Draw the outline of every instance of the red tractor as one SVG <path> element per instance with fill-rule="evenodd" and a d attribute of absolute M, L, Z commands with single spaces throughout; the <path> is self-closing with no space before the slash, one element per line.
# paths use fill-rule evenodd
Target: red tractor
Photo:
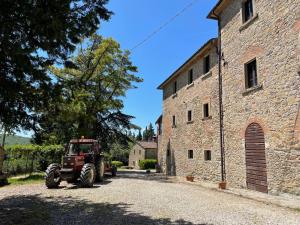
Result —
<path fill-rule="evenodd" d="M 62 180 L 66 181 L 69 183 L 74 183 L 79 180 L 81 187 L 92 187 L 95 181 L 103 182 L 104 175 L 106 172 L 110 172 L 112 176 L 116 176 L 117 170 L 116 166 L 111 166 L 109 162 L 105 162 L 104 157 L 99 144 L 97 140 L 80 138 L 82 139 L 74 139 L 70 141 L 66 148 L 66 153 L 64 157 L 62 166 L 56 163 L 49 165 L 46 171 L 45 183 L 48 188 L 57 188 Z"/>

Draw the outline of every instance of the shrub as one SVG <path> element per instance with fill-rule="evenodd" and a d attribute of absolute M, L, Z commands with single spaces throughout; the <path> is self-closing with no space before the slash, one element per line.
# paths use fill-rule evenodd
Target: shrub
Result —
<path fill-rule="evenodd" d="M 61 163 L 61 160 L 64 153 L 64 147 L 60 145 L 50 145 L 46 146 L 30 145 L 16 145 L 12 146 L 5 146 L 5 154 L 7 155 L 7 159 L 4 162 L 4 166 L 3 170 L 11 175 L 15 175 L 19 174 L 36 172 L 40 171 L 44 171 L 46 167 L 50 164 L 55 162 L 57 163 Z"/>
<path fill-rule="evenodd" d="M 122 167 L 123 166 L 124 166 L 123 162 L 117 161 L 112 161 L 111 165 L 112 163 L 112 165 L 117 167 L 118 168 Z"/>
<path fill-rule="evenodd" d="M 144 160 L 140 160 L 139 162 L 139 165 L 140 169 L 144 170 L 151 169 L 155 169 L 156 163 L 157 165 L 157 160 L 153 159 L 148 159 Z"/>

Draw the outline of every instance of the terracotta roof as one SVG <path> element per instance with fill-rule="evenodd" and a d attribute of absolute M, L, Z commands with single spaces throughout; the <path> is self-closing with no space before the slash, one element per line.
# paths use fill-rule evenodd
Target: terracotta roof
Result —
<path fill-rule="evenodd" d="M 156 124 L 158 124 L 162 122 L 162 120 L 163 116 L 161 114 L 160 116 L 155 123 Z"/>
<path fill-rule="evenodd" d="M 218 19 L 218 16 L 226 6 L 228 2 L 229 4 L 230 0 L 219 0 L 212 10 L 210 12 L 207 17 L 207 18 L 212 19 Z"/>
<path fill-rule="evenodd" d="M 214 44 L 219 39 L 215 38 L 213 38 L 208 41 L 196 52 L 183 64 L 173 73 L 161 84 L 159 86 L 157 89 L 163 89 L 164 86 L 170 82 L 173 78 L 177 76 L 180 71 L 185 68 L 188 63 L 192 61 L 192 60 L 203 52 L 210 44 Z"/>
<path fill-rule="evenodd" d="M 157 143 L 155 142 L 151 142 L 141 141 L 136 143 L 145 149 L 156 149 L 157 147 Z"/>

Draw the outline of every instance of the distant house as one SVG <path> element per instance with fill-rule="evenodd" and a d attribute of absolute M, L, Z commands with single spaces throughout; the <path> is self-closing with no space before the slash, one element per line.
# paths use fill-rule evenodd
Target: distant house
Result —
<path fill-rule="evenodd" d="M 157 159 L 157 142 L 151 141 L 152 142 L 139 141 L 141 142 L 137 142 L 131 151 L 129 157 L 129 166 L 135 168 L 135 169 L 139 169 L 139 162 L 140 160 L 151 159 Z"/>

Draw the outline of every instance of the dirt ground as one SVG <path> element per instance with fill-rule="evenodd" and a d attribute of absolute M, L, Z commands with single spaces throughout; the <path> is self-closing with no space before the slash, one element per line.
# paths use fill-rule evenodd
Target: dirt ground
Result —
<path fill-rule="evenodd" d="M 6 225 L 27 224 L 93 224 L 114 225 L 120 224 L 146 225 L 151 224 L 193 225 L 224 224 L 232 225 L 265 224 L 300 225 L 300 212 L 258 202 L 233 195 L 212 190 L 193 185 L 172 182 L 158 177 L 136 172 L 120 172 L 118 177 L 106 179 L 104 183 L 96 184 L 94 188 L 86 189 L 79 188 L 75 185 L 70 185 L 66 183 L 62 183 L 59 189 L 48 190 L 43 183 L 18 186 L 8 186 L 0 188 L 0 224 Z"/>

